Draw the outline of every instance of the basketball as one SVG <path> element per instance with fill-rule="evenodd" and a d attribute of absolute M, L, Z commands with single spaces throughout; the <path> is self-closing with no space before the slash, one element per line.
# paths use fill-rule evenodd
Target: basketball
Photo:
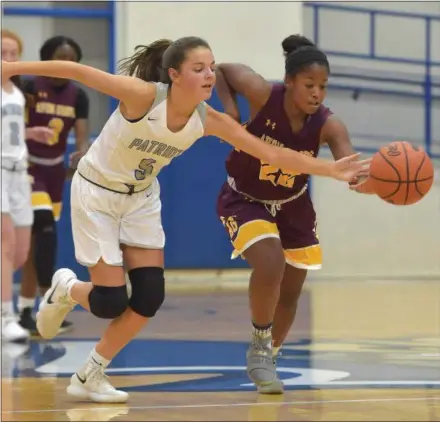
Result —
<path fill-rule="evenodd" d="M 372 186 L 375 192 L 380 198 L 389 203 L 396 205 L 408 205 L 413 204 L 419 201 L 428 193 L 432 186 L 434 175 L 434 170 L 432 162 L 426 152 L 404 141 L 395 141 L 381 148 L 374 156 L 371 163 L 370 174 L 372 181 Z"/>

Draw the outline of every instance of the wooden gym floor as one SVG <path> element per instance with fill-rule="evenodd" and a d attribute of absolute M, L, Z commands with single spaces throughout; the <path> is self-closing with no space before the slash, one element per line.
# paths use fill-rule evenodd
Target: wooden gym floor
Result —
<path fill-rule="evenodd" d="M 247 294 L 243 291 L 221 291 L 198 293 L 169 293 L 163 310 L 134 342 L 127 346 L 112 363 L 108 371 L 114 385 L 131 393 L 127 405 L 100 405 L 70 401 L 65 392 L 69 377 L 82 363 L 104 328 L 104 323 L 81 311 L 72 313 L 69 318 L 75 322 L 75 330 L 48 342 L 35 339 L 27 345 L 2 345 L 2 421 L 151 421 L 156 420 L 221 421 L 440 421 L 440 281 L 413 281 L 401 282 L 310 282 L 302 297 L 296 322 L 278 363 L 279 373 L 287 387 L 283 396 L 258 396 L 246 377 L 244 370 L 246 349 L 249 333 Z"/>

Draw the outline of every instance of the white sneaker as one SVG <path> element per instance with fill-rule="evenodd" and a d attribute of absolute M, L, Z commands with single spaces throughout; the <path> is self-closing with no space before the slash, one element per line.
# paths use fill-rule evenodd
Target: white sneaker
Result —
<path fill-rule="evenodd" d="M 20 326 L 17 321 L 15 316 L 6 314 L 5 312 L 2 312 L 1 318 L 2 320 L 2 328 L 1 337 L 3 341 L 8 342 L 23 342 L 28 340 L 30 336 L 29 331 Z"/>
<path fill-rule="evenodd" d="M 55 272 L 52 278 L 51 288 L 46 293 L 40 303 L 36 318 L 37 328 L 41 336 L 46 339 L 52 339 L 58 334 L 62 323 L 69 312 L 74 308 L 76 304 L 71 298 L 68 292 L 71 285 L 75 283 L 77 279 L 75 273 L 68 269 L 64 268 Z"/>
<path fill-rule="evenodd" d="M 67 393 L 71 396 L 81 400 L 88 400 L 99 403 L 125 403 L 128 398 L 128 393 L 116 389 L 111 385 L 108 377 L 104 373 L 104 369 L 99 365 L 90 363 L 90 370 L 87 370 L 83 380 L 76 372 L 71 378 L 70 384 L 67 388 Z"/>

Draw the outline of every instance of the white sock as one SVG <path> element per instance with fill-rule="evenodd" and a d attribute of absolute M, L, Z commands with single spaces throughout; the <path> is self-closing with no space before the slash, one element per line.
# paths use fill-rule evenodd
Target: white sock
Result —
<path fill-rule="evenodd" d="M 72 303 L 77 304 L 79 303 L 77 302 L 73 299 L 71 294 L 71 290 L 74 285 L 78 283 L 82 283 L 83 282 L 77 279 L 72 279 L 69 283 L 67 289 L 67 293 L 69 298 Z"/>
<path fill-rule="evenodd" d="M 110 362 L 111 361 L 104 358 L 100 355 L 97 353 L 95 349 L 93 349 L 89 356 L 89 359 L 93 360 L 96 363 L 105 368 L 109 365 Z"/>
<path fill-rule="evenodd" d="M 281 348 L 281 346 L 277 347 L 273 347 L 272 350 L 272 356 L 275 357 L 277 356 L 279 351 Z"/>
<path fill-rule="evenodd" d="M 110 361 L 104 358 L 100 355 L 97 353 L 95 349 L 93 349 L 88 358 L 87 361 L 83 366 L 77 373 L 82 379 L 86 378 L 88 370 L 89 370 L 91 366 L 94 367 L 92 366 L 100 365 L 104 369 L 109 365 Z"/>
<path fill-rule="evenodd" d="M 33 311 L 33 308 L 34 310 L 36 298 L 26 298 L 22 296 L 19 296 L 18 301 L 18 306 L 19 312 L 21 312 L 26 308 L 32 308 Z"/>

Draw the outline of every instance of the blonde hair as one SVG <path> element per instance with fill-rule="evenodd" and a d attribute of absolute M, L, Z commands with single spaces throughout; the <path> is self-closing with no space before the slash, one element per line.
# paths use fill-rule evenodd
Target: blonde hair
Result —
<path fill-rule="evenodd" d="M 1 32 L 1 38 L 8 38 L 16 41 L 18 45 L 19 53 L 21 55 L 23 51 L 23 43 L 21 38 L 15 33 L 14 32 L 7 29 L 2 29 Z"/>

